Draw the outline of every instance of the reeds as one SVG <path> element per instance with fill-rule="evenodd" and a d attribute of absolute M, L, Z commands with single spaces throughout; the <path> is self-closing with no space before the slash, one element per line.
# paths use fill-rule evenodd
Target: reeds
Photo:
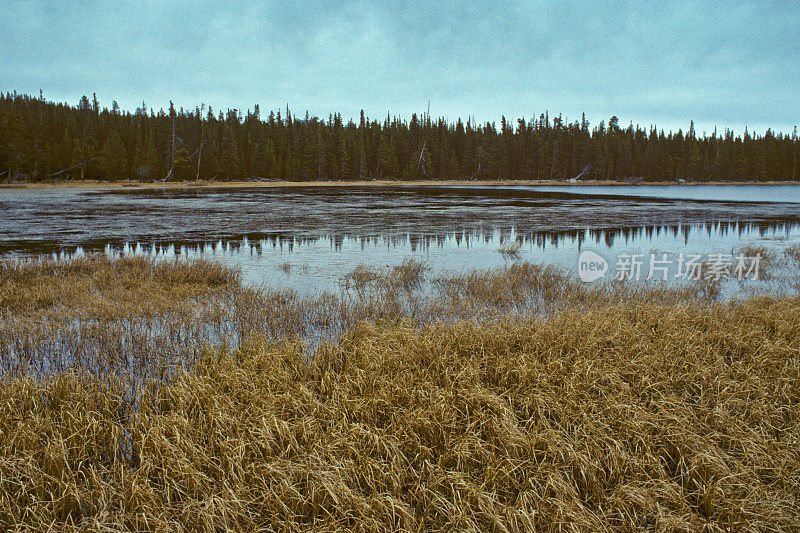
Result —
<path fill-rule="evenodd" d="M 225 343 L 232 325 L 227 317 L 232 304 L 247 293 L 236 270 L 205 261 L 171 262 L 140 258 L 125 258 L 114 260 L 99 256 L 67 261 L 24 261 L 0 262 L 0 370 L 1 375 L 24 373 L 40 376 L 78 370 L 100 375 L 115 376 L 127 375 L 133 382 L 155 377 L 164 378 L 193 358 L 193 353 L 205 342 Z"/>
<path fill-rule="evenodd" d="M 136 410 L 124 400 L 124 386 L 73 372 L 41 381 L 23 377 L 4 380 L 0 393 L 0 527 L 4 529 L 167 530 L 361 531 L 702 530 L 792 530 L 800 520 L 800 463 L 796 450 L 800 429 L 800 337 L 800 301 L 784 297 L 734 304 L 610 306 L 529 318 L 511 317 L 488 324 L 460 321 L 417 327 L 405 321 L 384 328 L 363 323 L 335 343 L 322 345 L 312 362 L 300 344 L 254 338 L 232 352 L 205 349 L 192 370 L 183 372 L 173 384 L 145 390 Z"/>
<path fill-rule="evenodd" d="M 195 299 L 232 290 L 240 286 L 241 274 L 234 269 L 206 261 L 177 262 L 161 261 L 140 257 L 129 257 L 113 260 L 102 255 L 68 260 L 52 260 L 0 261 L 0 311 L 15 314 L 48 313 L 67 320 L 78 314 L 100 318 L 122 317 L 140 313 L 159 313 L 178 309 Z"/>
<path fill-rule="evenodd" d="M 521 254 L 522 241 L 514 239 L 516 240 L 507 240 L 502 243 L 498 251 L 503 257 L 511 259 L 519 259 Z"/>
<path fill-rule="evenodd" d="M 5 279 L 0 291 L 0 374 L 28 373 L 41 376 L 75 369 L 98 375 L 127 376 L 134 382 L 169 378 L 177 368 L 192 366 L 200 347 L 207 345 L 233 349 L 255 333 L 274 340 L 299 337 L 314 345 L 333 340 L 362 321 L 390 323 L 407 318 L 418 326 L 437 320 L 475 319 L 487 321 L 508 312 L 531 316 L 580 306 L 587 307 L 623 302 L 685 302 L 713 297 L 704 286 L 635 285 L 610 283 L 587 286 L 562 269 L 520 262 L 501 269 L 429 277 L 427 264 L 411 259 L 385 271 L 359 266 L 344 280 L 344 292 L 303 298 L 290 291 L 244 287 L 239 273 L 216 264 L 200 261 L 163 262 L 139 258 L 108 259 L 92 257 L 75 261 L 51 261 L 2 264 Z"/>
<path fill-rule="evenodd" d="M 739 256 L 745 258 L 749 261 L 758 261 L 758 279 L 765 281 L 770 281 L 775 275 L 779 273 L 779 268 L 782 266 L 781 255 L 778 251 L 759 245 L 750 244 L 733 250 L 732 256 L 735 262 Z M 791 252 L 787 249 L 784 254 L 786 257 Z"/>
<path fill-rule="evenodd" d="M 346 290 L 352 288 L 351 287 L 358 291 L 363 290 L 369 286 L 383 279 L 382 273 L 375 268 L 367 265 L 360 264 L 344 276 L 341 281 L 341 284 Z"/>
<path fill-rule="evenodd" d="M 800 243 L 797 243 L 788 247 L 784 251 L 785 256 L 792 260 L 800 267 Z"/>
<path fill-rule="evenodd" d="M 424 275 L 429 269 L 426 263 L 412 258 L 406 258 L 401 264 L 392 268 L 389 275 L 389 284 L 392 286 L 398 286 L 406 290 L 411 290 L 420 287 L 424 279 Z"/>
<path fill-rule="evenodd" d="M 362 264 L 357 266 L 343 277 L 341 281 L 342 287 L 347 290 L 352 288 L 359 292 L 369 288 L 390 292 L 399 289 L 410 291 L 421 287 L 427 273 L 430 269 L 426 263 L 412 258 L 405 258 L 402 263 L 386 270 L 382 270 L 372 266 Z"/>
<path fill-rule="evenodd" d="M 337 295 L 302 298 L 293 292 L 244 287 L 237 272 L 207 263 L 91 258 L 75 262 L 4 263 L 0 298 L 0 530 L 508 531 L 679 530 L 739 531 L 792 530 L 800 521 L 800 365 L 800 298 L 759 298 L 723 303 L 703 282 L 692 285 L 581 283 L 561 268 L 518 262 L 501 269 L 429 276 L 426 265 L 412 261 L 385 271 L 363 269 L 351 278 L 364 282 Z"/>

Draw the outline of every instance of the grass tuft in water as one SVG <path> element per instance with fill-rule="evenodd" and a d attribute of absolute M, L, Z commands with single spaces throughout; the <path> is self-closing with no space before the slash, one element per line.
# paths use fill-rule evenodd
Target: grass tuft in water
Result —
<path fill-rule="evenodd" d="M 505 240 L 501 245 L 498 251 L 503 257 L 513 259 L 519 259 L 521 255 L 522 241 L 518 240 Z"/>

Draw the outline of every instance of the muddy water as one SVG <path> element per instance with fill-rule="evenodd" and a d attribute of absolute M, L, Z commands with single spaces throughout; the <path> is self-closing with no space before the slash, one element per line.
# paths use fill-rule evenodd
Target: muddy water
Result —
<path fill-rule="evenodd" d="M 65 189 L 0 189 L 0 257 L 24 257 L 94 252 L 155 254 L 161 256 L 206 257 L 241 266 L 247 281 L 311 293 L 338 288 L 340 279 L 356 265 L 393 266 L 410 257 L 426 261 L 433 271 L 456 271 L 497 266 L 516 260 L 556 263 L 577 269 L 577 257 L 582 250 L 595 250 L 612 264 L 622 254 L 665 254 L 728 254 L 745 246 L 763 246 L 781 253 L 785 248 L 800 241 L 800 186 L 475 187 L 466 185 L 442 187 L 282 188 L 225 189 L 119 190 Z M 497 252 L 507 241 L 519 241 L 520 249 L 513 257 Z"/>

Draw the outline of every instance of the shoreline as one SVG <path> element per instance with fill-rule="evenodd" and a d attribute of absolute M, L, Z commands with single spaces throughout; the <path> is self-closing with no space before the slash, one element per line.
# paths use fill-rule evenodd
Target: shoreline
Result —
<path fill-rule="evenodd" d="M 228 182 L 206 181 L 168 182 L 136 182 L 132 181 L 110 182 L 87 180 L 35 183 L 22 182 L 18 183 L 0 183 L 0 189 L 38 189 L 61 188 L 124 189 L 185 189 L 189 188 L 222 189 L 275 188 L 312 187 L 331 187 L 352 188 L 401 186 L 406 187 L 454 186 L 458 185 L 483 187 L 490 186 L 550 186 L 571 187 L 584 185 L 609 187 L 620 186 L 715 186 L 776 186 L 800 185 L 798 181 L 741 182 L 723 181 L 713 181 L 700 183 L 656 182 L 641 182 L 633 184 L 616 181 L 604 180 L 575 182 L 551 180 L 423 180 L 417 181 L 380 179 L 382 180 L 366 180 L 344 181 L 334 180 L 312 181 L 238 181 Z"/>

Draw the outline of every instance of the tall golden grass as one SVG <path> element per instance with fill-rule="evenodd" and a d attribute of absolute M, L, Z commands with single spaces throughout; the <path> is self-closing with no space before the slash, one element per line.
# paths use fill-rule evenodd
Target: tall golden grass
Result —
<path fill-rule="evenodd" d="M 7 529 L 168 530 L 381 531 L 686 530 L 790 530 L 800 523 L 800 461 L 796 450 L 800 429 L 800 301 L 788 298 L 706 306 L 617 306 L 481 324 L 468 321 L 440 323 L 420 329 L 407 322 L 385 327 L 362 324 L 334 343 L 322 346 L 312 362 L 299 344 L 252 340 L 233 352 L 206 350 L 195 366 L 170 384 L 144 391 L 137 409 L 125 400 L 124 385 L 74 372 L 39 380 L 24 375 L 6 379 L 0 389 L 0 527 Z"/>
<path fill-rule="evenodd" d="M 376 274 L 384 280 L 351 292 L 308 300 L 286 292 L 243 288 L 236 272 L 211 264 L 89 259 L 82 264 L 43 263 L 7 265 L 1 287 L 0 357 L 55 358 L 41 365 L 7 363 L 0 384 L 0 530 L 373 531 L 792 531 L 800 522 L 800 299 L 794 296 L 719 303 L 703 286 L 582 285 L 555 268 L 520 263 L 498 270 L 433 278 L 428 292 L 391 282 L 392 271 Z M 77 329 L 96 357 L 85 366 L 73 356 L 69 328 Z M 45 335 L 44 323 L 61 336 L 49 345 Z M 123 300 L 119 311 L 103 301 L 111 297 Z"/>
<path fill-rule="evenodd" d="M 0 311 L 22 314 L 52 310 L 51 317 L 71 318 L 77 315 L 111 318 L 125 316 L 142 312 L 158 313 L 182 308 L 192 299 L 230 290 L 240 285 L 240 273 L 234 269 L 206 261 L 158 261 L 142 257 L 108 258 L 104 256 L 91 256 L 67 260 L 0 260 Z"/>

